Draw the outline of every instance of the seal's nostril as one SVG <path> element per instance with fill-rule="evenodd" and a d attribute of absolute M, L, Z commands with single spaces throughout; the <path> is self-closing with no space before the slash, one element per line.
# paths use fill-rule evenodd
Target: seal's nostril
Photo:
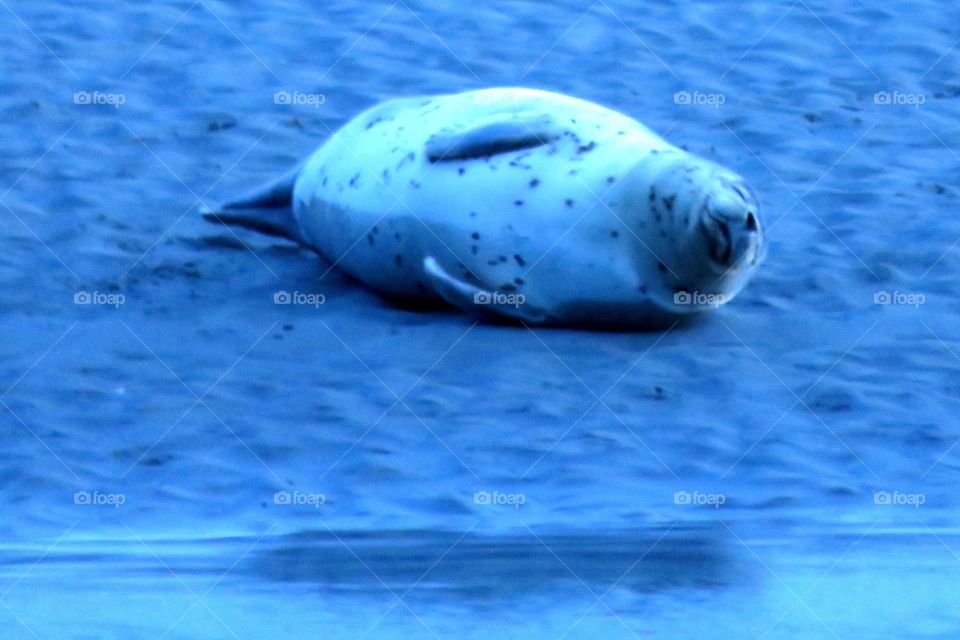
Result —
<path fill-rule="evenodd" d="M 746 219 L 746 227 L 748 231 L 755 232 L 758 230 L 758 226 L 757 221 L 753 213 L 749 212 Z"/>

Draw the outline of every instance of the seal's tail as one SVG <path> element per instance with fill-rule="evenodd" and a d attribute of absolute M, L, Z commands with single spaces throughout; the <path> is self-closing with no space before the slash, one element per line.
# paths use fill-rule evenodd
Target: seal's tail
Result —
<path fill-rule="evenodd" d="M 238 200 L 228 202 L 211 209 L 201 209 L 201 215 L 210 222 L 241 227 L 272 236 L 286 238 L 298 243 L 303 243 L 292 208 L 293 188 L 299 173 L 299 167 L 294 171 Z"/>

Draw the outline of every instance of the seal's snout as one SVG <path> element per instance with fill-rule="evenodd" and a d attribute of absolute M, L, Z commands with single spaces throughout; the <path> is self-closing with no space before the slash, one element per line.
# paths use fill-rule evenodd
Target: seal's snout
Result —
<path fill-rule="evenodd" d="M 756 200 L 745 186 L 731 185 L 731 189 L 726 189 L 712 196 L 707 206 L 707 214 L 703 230 L 707 237 L 709 253 L 715 264 L 722 270 L 733 270 L 754 265 L 759 257 L 762 240 L 761 226 Z"/>
<path fill-rule="evenodd" d="M 707 236 L 709 253 L 714 263 L 723 270 L 732 270 L 742 267 L 748 267 L 754 265 L 759 254 L 761 240 L 760 231 L 760 223 L 755 213 L 747 212 L 745 216 L 735 219 L 711 216 L 709 221 L 704 230 Z"/>

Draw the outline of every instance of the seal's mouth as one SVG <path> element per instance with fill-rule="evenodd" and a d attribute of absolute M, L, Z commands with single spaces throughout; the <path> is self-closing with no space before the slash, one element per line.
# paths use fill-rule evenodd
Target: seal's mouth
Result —
<path fill-rule="evenodd" d="M 731 260 L 733 247 L 733 241 L 729 226 L 726 222 L 717 219 L 714 223 L 714 232 L 708 237 L 710 254 L 713 260 L 723 265 L 728 266 Z"/>

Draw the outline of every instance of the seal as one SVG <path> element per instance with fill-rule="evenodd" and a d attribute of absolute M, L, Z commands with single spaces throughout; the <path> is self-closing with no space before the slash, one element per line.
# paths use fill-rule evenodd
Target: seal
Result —
<path fill-rule="evenodd" d="M 599 105 L 565 95 L 527 88 L 495 88 L 431 97 L 394 99 L 369 109 L 347 122 L 294 171 L 251 195 L 204 213 L 206 219 L 288 238 L 310 248 L 370 288 L 389 298 L 416 302 L 443 301 L 475 314 L 527 323 L 593 327 L 654 328 L 729 302 L 746 284 L 763 257 L 763 235 L 756 197 L 739 175 L 669 144 L 635 119 Z"/>

